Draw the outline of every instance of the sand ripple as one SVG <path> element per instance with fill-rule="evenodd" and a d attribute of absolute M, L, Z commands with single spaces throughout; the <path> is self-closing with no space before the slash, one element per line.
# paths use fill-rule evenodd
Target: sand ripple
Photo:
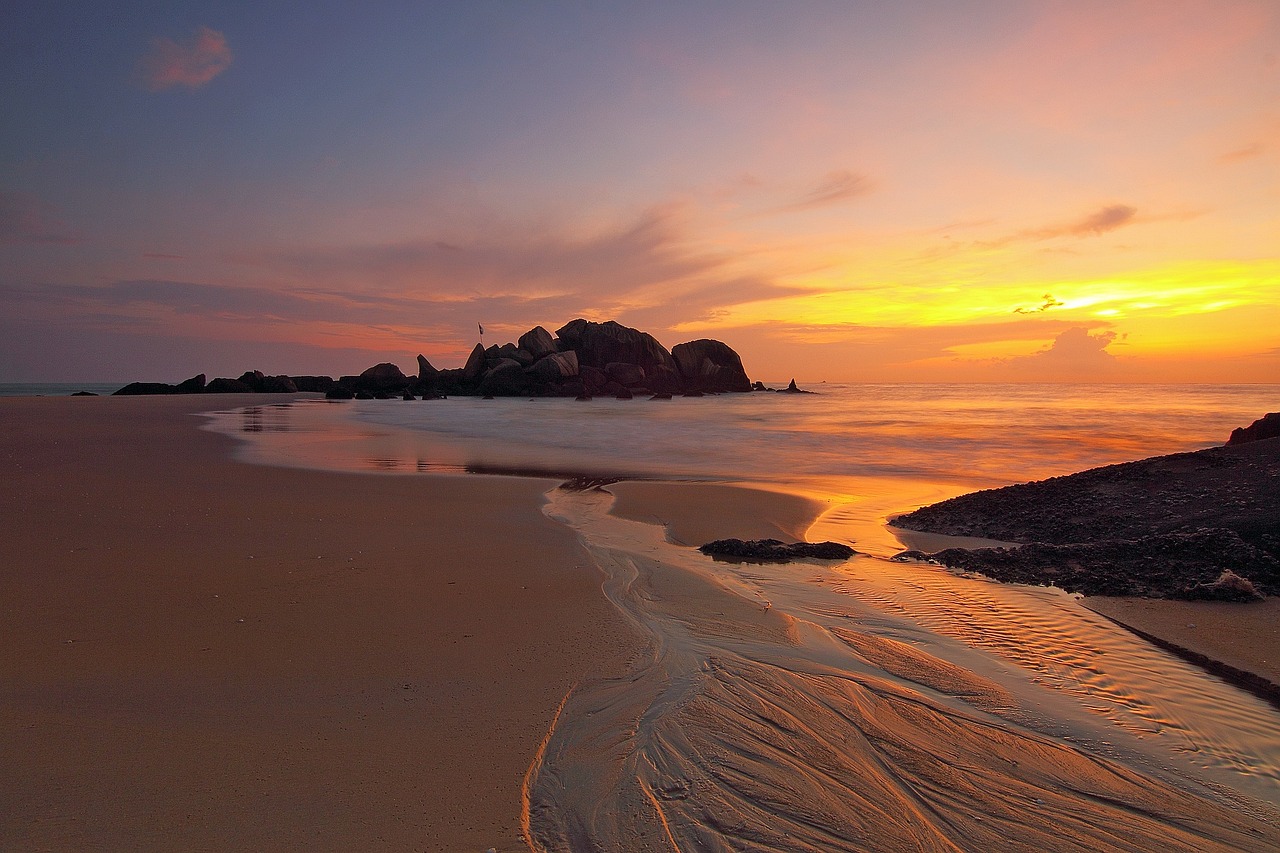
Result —
<path fill-rule="evenodd" d="M 527 783 L 530 845 L 539 850 L 959 851 L 964 850 L 1228 850 L 1280 848 L 1275 809 L 1172 772 L 1157 777 L 1069 739 L 1090 731 L 1089 714 L 1051 716 L 1055 684 L 1030 685 L 1021 668 L 1041 666 L 1044 681 L 1089 680 L 1088 697 L 1132 707 L 1139 726 L 1176 726 L 1094 662 L 1097 654 L 1066 645 L 1044 658 L 1031 650 L 1018 662 L 992 623 L 1009 618 L 999 601 L 976 607 L 966 642 L 922 641 L 922 629 L 856 603 L 853 578 L 833 579 L 814 566 L 793 567 L 796 576 L 773 578 L 760 571 L 725 572 L 689 550 L 665 544 L 654 527 L 607 516 L 608 495 L 554 493 L 547 513 L 576 527 L 606 575 L 605 594 L 652 639 L 628 678 L 582 685 L 568 696 Z M 866 583 L 861 592 L 901 611 L 923 609 L 919 598 L 899 599 Z M 928 595 L 930 582 L 915 579 L 913 596 Z M 1021 615 L 1030 624 L 1047 617 L 1032 611 Z M 1052 618 L 1032 631 L 1055 630 Z"/>

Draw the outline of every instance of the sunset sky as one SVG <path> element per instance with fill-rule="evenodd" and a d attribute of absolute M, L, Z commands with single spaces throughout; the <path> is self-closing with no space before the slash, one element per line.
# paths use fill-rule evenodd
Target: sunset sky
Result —
<path fill-rule="evenodd" d="M 933 2 L 685 2 L 61 3 L 5 2 L 0 27 L 0 381 L 177 381 L 197 373 L 353 373 L 388 359 L 411 371 L 419 351 L 440 367 L 459 366 L 484 323 L 487 343 L 509 341 L 537 323 L 553 329 L 575 317 L 615 320 L 653 332 L 666 346 L 708 336 L 737 348 L 753 380 L 1280 382 L 1280 4 L 1272 0 L 937 0 Z"/>

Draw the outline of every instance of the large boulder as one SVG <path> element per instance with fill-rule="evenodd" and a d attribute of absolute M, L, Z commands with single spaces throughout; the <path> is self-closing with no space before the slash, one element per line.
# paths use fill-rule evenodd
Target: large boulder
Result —
<path fill-rule="evenodd" d="M 557 382 L 564 379 L 575 377 L 579 374 L 579 364 L 577 354 L 572 351 L 552 353 L 541 359 L 529 369 L 532 374 L 546 382 Z"/>
<path fill-rule="evenodd" d="M 113 392 L 113 396 L 158 395 L 167 395 L 179 393 L 175 385 L 164 383 L 133 382 Z"/>
<path fill-rule="evenodd" d="M 724 392 L 747 392 L 751 390 L 751 383 L 744 370 L 739 356 L 732 348 L 720 341 L 709 339 L 701 339 L 676 345 L 671 352 L 687 389 L 694 390 Z"/>
<path fill-rule="evenodd" d="M 299 375 L 290 377 L 298 391 L 326 393 L 334 386 L 335 381 L 331 376 L 323 375 Z"/>
<path fill-rule="evenodd" d="M 292 378 L 286 375 L 273 375 L 269 376 L 263 376 L 257 390 L 261 393 L 295 393 L 299 390 Z"/>
<path fill-rule="evenodd" d="M 624 387 L 637 387 L 643 383 L 646 375 L 644 369 L 638 365 L 622 362 L 611 362 L 605 366 L 605 372 L 609 379 Z"/>
<path fill-rule="evenodd" d="M 487 368 L 487 357 L 486 350 L 481 344 L 477 344 L 471 352 L 463 369 L 462 378 L 464 382 L 473 383 L 478 382 Z"/>
<path fill-rule="evenodd" d="M 478 393 L 482 395 L 507 396 L 521 393 L 527 386 L 527 382 L 522 365 L 513 359 L 501 359 L 496 365 L 486 371 L 479 384 Z"/>
<path fill-rule="evenodd" d="M 590 366 L 580 366 L 579 375 L 586 395 L 595 396 L 605 394 L 610 381 L 604 371 L 598 368 Z"/>
<path fill-rule="evenodd" d="M 1233 446 L 1266 439 L 1280 437 L 1280 412 L 1267 414 L 1247 427 L 1237 428 L 1232 431 L 1226 446 Z"/>
<path fill-rule="evenodd" d="M 646 369 L 646 386 L 655 392 L 668 395 L 681 392 L 683 388 L 683 380 L 675 366 L 661 366 L 653 368 Z"/>
<path fill-rule="evenodd" d="M 223 378 L 216 378 L 208 382 L 205 388 L 205 393 L 252 393 L 254 389 L 249 385 L 239 379 Z"/>
<path fill-rule="evenodd" d="M 595 367 L 603 370 L 609 364 L 614 362 L 634 364 L 644 369 L 647 375 L 652 369 L 663 367 L 677 368 L 672 356 L 652 335 L 613 321 L 599 323 L 576 319 L 558 330 L 557 334 L 564 345 L 560 349 L 571 349 L 577 352 L 580 365 Z"/>
<path fill-rule="evenodd" d="M 203 392 L 206 386 L 206 375 L 202 373 L 196 376 L 186 380 L 177 385 L 177 393 L 186 394 Z"/>
<path fill-rule="evenodd" d="M 358 378 L 358 387 L 365 390 L 376 391 L 399 391 L 408 386 L 409 380 L 397 365 L 390 363 L 381 363 L 363 371 Z"/>
<path fill-rule="evenodd" d="M 250 387 L 253 392 L 261 392 L 265 376 L 261 371 L 251 370 L 244 373 L 239 377 L 239 381 Z"/>
<path fill-rule="evenodd" d="M 528 352 L 532 357 L 536 361 L 557 351 L 555 341 L 550 333 L 546 329 L 539 325 L 522 335 L 518 341 L 518 348 Z"/>

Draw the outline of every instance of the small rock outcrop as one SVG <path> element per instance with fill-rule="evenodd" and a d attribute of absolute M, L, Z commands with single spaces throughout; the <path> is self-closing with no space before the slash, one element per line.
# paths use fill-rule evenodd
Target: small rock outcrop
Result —
<path fill-rule="evenodd" d="M 1225 446 L 1234 446 L 1251 442 L 1280 437 L 1280 412 L 1274 412 L 1265 415 L 1248 426 L 1234 429 L 1231 433 Z"/>
<path fill-rule="evenodd" d="M 803 394 L 813 394 L 814 392 L 801 389 L 798 387 L 794 378 L 792 378 L 785 389 L 781 389 L 778 393 Z"/>
<path fill-rule="evenodd" d="M 1280 595 L 1280 512 L 1276 511 L 1280 478 L 1280 440 L 1255 441 L 1107 466 L 1067 476 L 972 493 L 923 508 L 894 519 L 893 524 L 905 529 L 1026 544 L 1008 549 L 945 550 L 932 557 L 953 568 L 979 572 L 1001 580 L 1048 584 L 1087 594 L 1188 598 L 1235 596 L 1244 601 L 1250 588 L 1263 595 Z M 1249 583 L 1233 583 L 1227 571 Z"/>
<path fill-rule="evenodd" d="M 703 553 L 716 558 L 758 563 L 783 563 L 801 559 L 847 560 L 856 553 L 853 548 L 843 544 L 830 541 L 818 543 L 785 543 L 776 539 L 746 540 L 731 538 L 706 543 L 697 549 Z"/>

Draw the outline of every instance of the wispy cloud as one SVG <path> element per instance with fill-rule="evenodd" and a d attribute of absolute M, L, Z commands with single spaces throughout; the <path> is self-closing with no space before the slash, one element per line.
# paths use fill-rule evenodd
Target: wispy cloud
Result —
<path fill-rule="evenodd" d="M 866 194 L 872 190 L 872 183 L 867 176 L 846 170 L 839 170 L 830 173 L 798 199 L 779 208 L 779 212 L 797 212 L 825 206 Z"/>
<path fill-rule="evenodd" d="M 1092 214 L 1057 229 L 1046 229 L 1044 233 L 1046 238 L 1065 235 L 1079 237 L 1099 235 L 1133 223 L 1138 209 L 1128 205 L 1109 205 Z"/>
<path fill-rule="evenodd" d="M 1063 238 L 1085 238 L 1098 236 L 1138 222 L 1136 207 L 1123 204 L 1112 204 L 1077 219 L 1046 226 L 1018 231 L 992 241 L 984 241 L 979 245 L 994 246 L 1001 246 L 1016 242 L 1033 241 L 1045 241 Z"/>
<path fill-rule="evenodd" d="M 727 306 L 796 294 L 796 290 L 764 277 L 744 273 L 728 257 L 688 246 L 684 216 L 678 206 L 661 206 L 619 227 L 582 237 L 495 230 L 469 239 L 454 237 L 447 242 L 431 237 L 386 244 L 263 250 L 240 260 L 286 278 L 311 282 L 313 287 L 350 294 L 374 290 L 443 304 L 504 309 L 508 318 L 530 317 L 530 307 L 564 306 L 563 311 L 653 323 L 668 328 Z M 502 313 L 486 314 L 496 326 Z M 549 321 L 544 313 L 535 322 Z"/>
<path fill-rule="evenodd" d="M 29 194 L 24 193 L 0 191 L 0 245 L 69 245 L 81 242 L 80 238 L 69 225 L 60 219 L 54 207 Z"/>
<path fill-rule="evenodd" d="M 1253 143 L 1224 153 L 1217 158 L 1218 163 L 1226 165 L 1237 163 L 1257 158 L 1267 151 L 1267 147 L 1260 143 Z"/>
<path fill-rule="evenodd" d="M 178 87 L 193 89 L 206 84 L 230 67 L 233 56 L 223 33 L 203 25 L 196 32 L 191 41 L 180 43 L 166 37 L 154 38 L 147 54 L 138 63 L 138 73 L 141 84 L 151 91 L 162 91 Z"/>

